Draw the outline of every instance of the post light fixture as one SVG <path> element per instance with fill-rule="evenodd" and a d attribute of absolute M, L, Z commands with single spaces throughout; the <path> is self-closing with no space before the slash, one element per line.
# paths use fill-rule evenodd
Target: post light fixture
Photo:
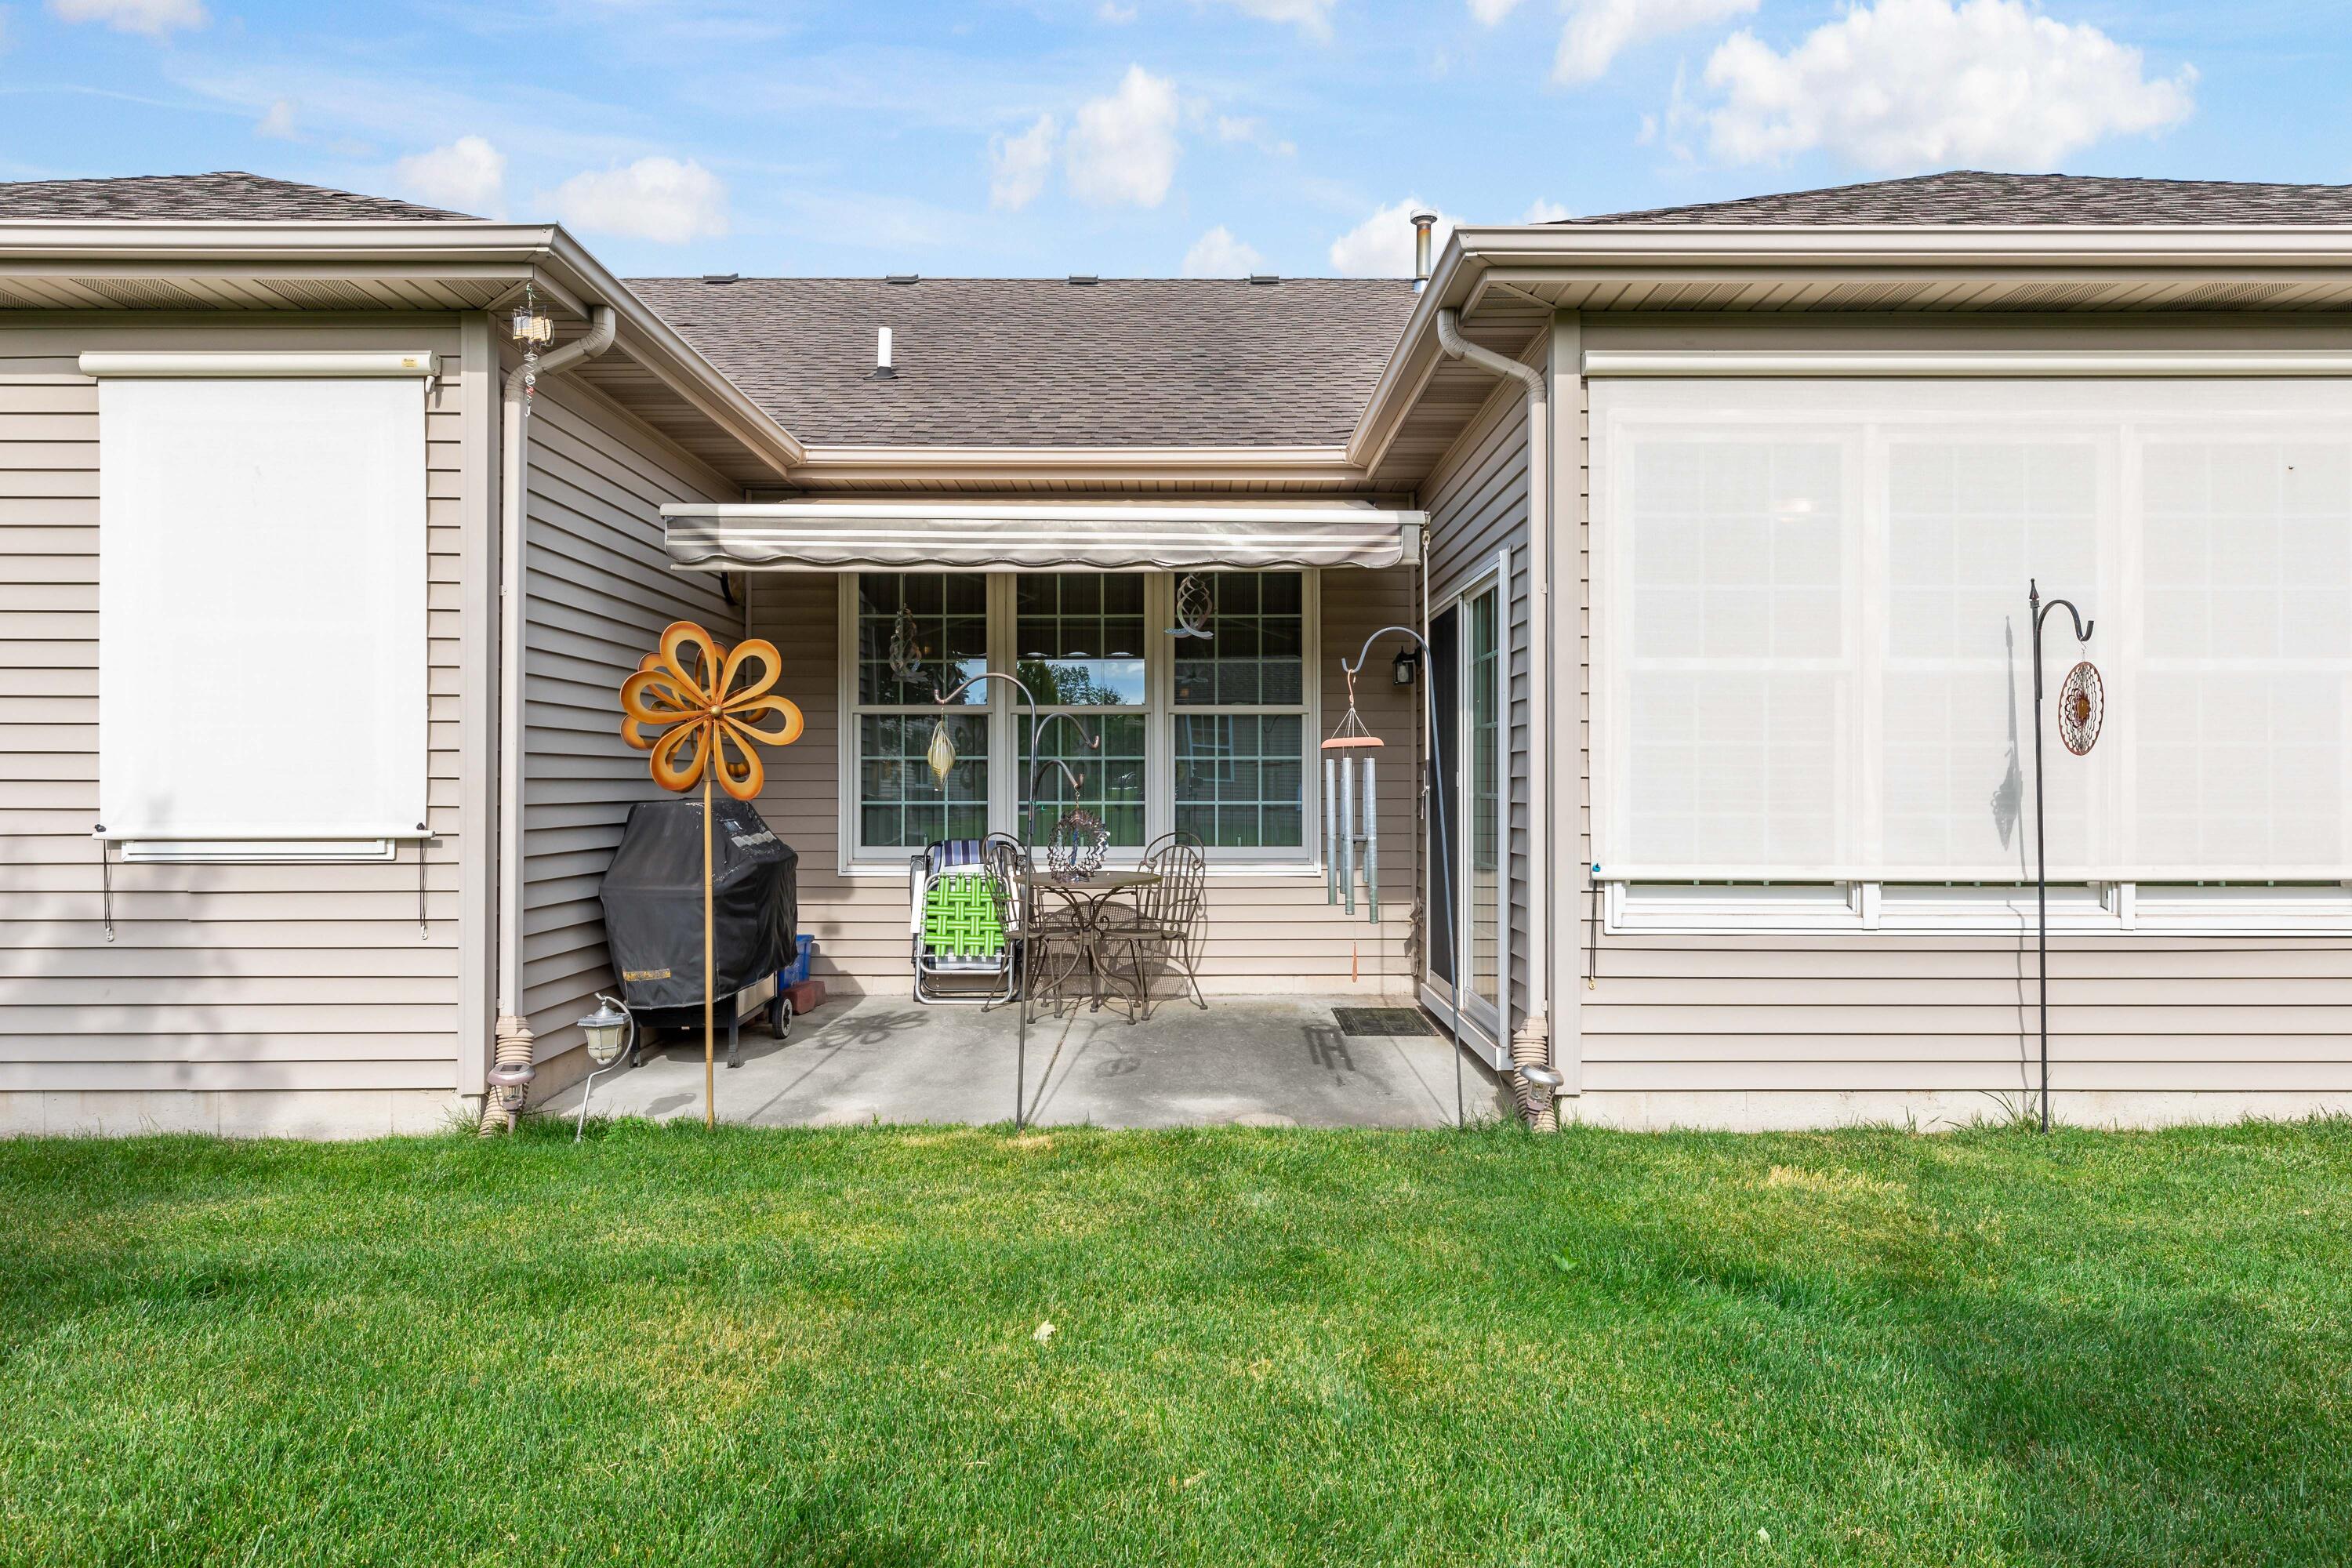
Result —
<path fill-rule="evenodd" d="M 625 1050 L 635 1043 L 635 1019 L 622 1002 L 600 993 L 597 1012 L 576 1022 L 583 1035 L 590 1058 L 596 1065 L 585 1082 L 579 1118 L 575 1129 L 575 1144 L 582 1139 L 594 1078 L 618 1062 Z"/>
<path fill-rule="evenodd" d="M 527 1061 L 501 1063 L 491 1068 L 487 1075 L 487 1081 L 496 1100 L 497 1109 L 507 1117 L 509 1131 L 512 1131 L 528 1098 L 529 1088 L 536 1075 L 535 1066 Z"/>
<path fill-rule="evenodd" d="M 1420 660 L 1417 649 L 1410 647 L 1399 651 L 1392 661 L 1392 684 L 1399 688 L 1410 688 L 1415 684 Z"/>

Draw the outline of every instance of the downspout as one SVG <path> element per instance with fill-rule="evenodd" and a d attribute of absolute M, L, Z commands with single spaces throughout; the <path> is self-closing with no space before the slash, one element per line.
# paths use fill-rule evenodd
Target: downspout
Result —
<path fill-rule="evenodd" d="M 524 672 L 526 644 L 526 566 L 529 382 L 551 376 L 606 352 L 615 341 L 618 313 L 608 304 L 591 307 L 589 330 L 583 337 L 511 372 L 505 383 L 502 405 L 498 814 L 498 990 L 495 1056 L 490 1084 L 485 1093 L 479 1131 L 486 1137 L 502 1125 L 510 1131 L 526 1098 L 533 1064 L 533 1037 L 521 1013 L 523 858 Z"/>
<path fill-rule="evenodd" d="M 1529 791 L 1528 1007 L 1525 1026 L 1512 1034 L 1509 1047 L 1522 1115 L 1536 1130 L 1553 1131 L 1558 1125 L 1553 1089 L 1560 1080 L 1551 1062 L 1549 985 L 1549 714 L 1550 557 L 1548 394 L 1544 372 L 1465 339 L 1459 331 L 1459 310 L 1448 308 L 1436 312 L 1438 343 L 1446 354 L 1522 384 L 1527 420 L 1530 604 L 1528 665 Z"/>

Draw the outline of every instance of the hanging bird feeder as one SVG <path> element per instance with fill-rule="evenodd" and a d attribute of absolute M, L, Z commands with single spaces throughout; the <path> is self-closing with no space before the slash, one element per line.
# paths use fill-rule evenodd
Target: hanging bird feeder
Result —
<path fill-rule="evenodd" d="M 1360 716 L 1355 700 L 1355 671 L 1343 664 L 1349 692 L 1348 708 L 1331 734 L 1320 742 L 1324 773 L 1323 807 L 1327 871 L 1327 903 L 1344 903 L 1347 914 L 1355 914 L 1357 874 L 1360 868 L 1370 921 L 1378 923 L 1376 758 L 1385 742 L 1370 733 Z"/>
<path fill-rule="evenodd" d="M 2044 1134 L 2050 1128 L 2046 835 L 2042 728 L 2043 624 L 2052 612 L 2063 606 L 2069 615 L 2078 644 L 2087 644 L 2095 627 L 2070 600 L 2054 597 L 2045 603 L 2038 592 L 2038 581 L 2029 580 L 2029 612 L 2032 635 L 2036 851 L 2038 1006 L 2040 1058 L 2040 1121 Z M 2059 727 L 2062 742 L 2074 755 L 2086 756 L 2097 740 L 2104 718 L 2104 685 L 2095 668 L 2086 660 L 2077 662 L 2067 674 L 2059 697 Z"/>

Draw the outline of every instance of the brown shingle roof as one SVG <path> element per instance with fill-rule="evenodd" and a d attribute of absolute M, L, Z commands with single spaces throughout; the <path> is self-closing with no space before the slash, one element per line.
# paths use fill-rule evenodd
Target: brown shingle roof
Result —
<path fill-rule="evenodd" d="M 0 183 L 0 218 L 63 218 L 173 221 L 203 220 L 467 220 L 467 215 L 407 202 L 268 178 L 233 170 L 199 174 Z"/>
<path fill-rule="evenodd" d="M 1956 171 L 1906 178 L 1566 220 L 1580 224 L 1761 225 L 2298 225 L 2352 223 L 2352 185 L 2315 185 Z"/>
<path fill-rule="evenodd" d="M 1241 280 L 1113 279 L 1076 286 L 1057 279 L 924 279 L 913 284 L 845 279 L 748 279 L 722 285 L 689 279 L 631 279 L 631 287 L 732 382 L 803 439 L 819 445 L 1046 446 L 1330 446 L 1346 441 L 1415 298 L 1409 281 L 1313 279 L 1255 285 Z M 871 379 L 879 326 L 893 328 L 897 379 Z"/>

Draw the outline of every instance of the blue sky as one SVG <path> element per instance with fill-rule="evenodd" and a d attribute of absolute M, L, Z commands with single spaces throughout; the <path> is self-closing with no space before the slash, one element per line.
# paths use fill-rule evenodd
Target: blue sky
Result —
<path fill-rule="evenodd" d="M 526 219 L 558 217 L 624 273 L 993 274 L 1394 271 L 1408 253 L 1407 203 L 1478 223 L 1685 202 L 1956 166 L 2316 182 L 2352 181 L 2352 8 L 2336 0 L 1055 0 L 955 5 L 681 0 L 300 5 L 249 0 L 20 0 L 0 11 L 0 179 L 242 169 Z"/>

